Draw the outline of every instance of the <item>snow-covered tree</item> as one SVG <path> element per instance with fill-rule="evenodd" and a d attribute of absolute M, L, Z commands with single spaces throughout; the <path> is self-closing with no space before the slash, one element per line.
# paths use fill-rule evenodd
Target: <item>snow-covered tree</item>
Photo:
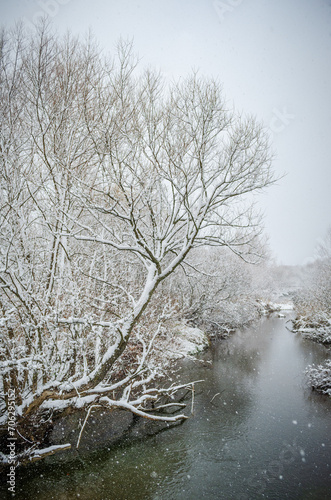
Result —
<path fill-rule="evenodd" d="M 193 248 L 208 246 L 224 247 L 247 260 L 256 260 L 256 245 L 261 229 L 250 194 L 264 188 L 273 182 L 267 136 L 253 118 L 240 116 L 228 108 L 219 83 L 195 73 L 178 83 L 167 84 L 158 73 L 139 69 L 130 43 L 120 42 L 114 60 L 102 58 L 92 38 L 82 42 L 70 36 L 59 38 L 43 23 L 31 36 L 21 28 L 2 33 L 0 51 L 0 193 L 0 255 L 1 367 L 3 400 L 1 420 L 5 426 L 9 387 L 15 390 L 18 429 L 28 438 L 35 434 L 37 423 L 68 408 L 121 407 L 150 418 L 172 421 L 183 419 L 184 415 L 161 415 L 157 412 L 159 395 L 174 393 L 174 389 L 158 390 L 146 386 L 158 373 L 157 366 L 147 365 L 153 341 L 160 328 L 157 318 L 152 329 L 144 328 L 143 319 L 160 285 L 183 263 Z M 129 369 L 122 371 L 121 362 L 130 345 L 135 347 Z M 145 411 L 152 400 L 155 408 L 152 414 Z"/>
<path fill-rule="evenodd" d="M 227 248 L 202 247 L 193 250 L 183 264 L 178 272 L 168 280 L 168 285 L 171 295 L 177 298 L 177 302 L 182 315 L 192 324 L 200 327 L 211 335 L 221 336 L 234 329 L 249 323 L 259 315 L 259 308 L 258 301 L 261 297 L 261 285 L 257 291 L 256 284 L 264 259 L 256 266 L 245 262 Z M 261 246 L 261 258 L 263 251 Z"/>

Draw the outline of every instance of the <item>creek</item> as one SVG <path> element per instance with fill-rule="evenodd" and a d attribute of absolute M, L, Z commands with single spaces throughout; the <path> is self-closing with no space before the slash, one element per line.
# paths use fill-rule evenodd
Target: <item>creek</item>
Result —
<path fill-rule="evenodd" d="M 153 436 L 93 453 L 89 458 L 59 465 L 34 464 L 17 473 L 17 498 L 27 500 L 75 499 L 86 500 L 180 500 L 208 499 L 240 500 L 261 499 L 310 499 L 327 500 L 331 498 L 331 399 L 311 391 L 303 374 L 308 364 L 321 362 L 329 356 L 326 348 L 287 330 L 286 319 L 272 317 L 263 319 L 254 326 L 238 331 L 227 339 L 215 342 L 208 351 L 200 355 L 198 361 L 186 360 L 181 368 L 180 379 L 186 381 L 204 379 L 196 387 L 194 415 L 183 424 Z"/>

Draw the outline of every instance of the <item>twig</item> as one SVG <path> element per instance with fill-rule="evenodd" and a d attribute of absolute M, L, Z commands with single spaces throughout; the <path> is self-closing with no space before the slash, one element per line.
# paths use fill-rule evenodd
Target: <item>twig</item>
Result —
<path fill-rule="evenodd" d="M 86 424 L 91 412 L 92 408 L 98 407 L 101 405 L 92 405 L 88 410 L 87 415 L 82 426 L 78 439 L 76 447 L 77 450 L 79 447 L 80 442 L 82 434 L 84 430 Z"/>
<path fill-rule="evenodd" d="M 222 393 L 216 393 L 210 401 L 211 404 L 215 398 L 216 397 Z"/>
<path fill-rule="evenodd" d="M 194 403 L 195 389 L 194 382 L 192 385 L 192 396 L 191 411 L 192 416 L 194 413 Z"/>
<path fill-rule="evenodd" d="M 52 455 L 60 451 L 63 451 L 71 448 L 71 444 L 69 442 L 68 444 L 53 446 L 47 448 L 35 450 L 27 459 L 22 461 L 22 463 L 26 463 L 28 461 L 32 462 L 37 461 L 46 457 L 47 456 Z"/>
<path fill-rule="evenodd" d="M 221 395 L 225 390 L 226 389 L 222 390 L 221 392 L 215 394 L 211 400 L 210 403 L 212 403 L 216 396 L 217 397 L 219 395 Z"/>

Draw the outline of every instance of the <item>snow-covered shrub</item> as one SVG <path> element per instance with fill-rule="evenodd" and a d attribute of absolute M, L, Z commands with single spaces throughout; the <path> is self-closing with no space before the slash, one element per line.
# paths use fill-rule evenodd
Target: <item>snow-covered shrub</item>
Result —
<path fill-rule="evenodd" d="M 313 389 L 324 394 L 331 396 L 331 360 L 327 360 L 326 362 L 320 365 L 310 365 L 306 371 L 309 382 Z"/>

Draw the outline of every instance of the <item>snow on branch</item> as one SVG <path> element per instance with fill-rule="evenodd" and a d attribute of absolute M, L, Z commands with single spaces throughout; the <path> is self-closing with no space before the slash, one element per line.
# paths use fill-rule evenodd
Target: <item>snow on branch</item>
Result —
<path fill-rule="evenodd" d="M 122 408 L 130 411 L 135 414 L 144 418 L 157 421 L 170 422 L 174 422 L 187 419 L 189 417 L 183 414 L 177 415 L 173 417 L 156 415 L 152 415 L 144 411 L 140 410 L 133 405 L 122 400 L 118 401 L 112 400 L 107 397 L 102 397 L 99 401 L 104 404 L 110 408 L 113 407 Z"/>

